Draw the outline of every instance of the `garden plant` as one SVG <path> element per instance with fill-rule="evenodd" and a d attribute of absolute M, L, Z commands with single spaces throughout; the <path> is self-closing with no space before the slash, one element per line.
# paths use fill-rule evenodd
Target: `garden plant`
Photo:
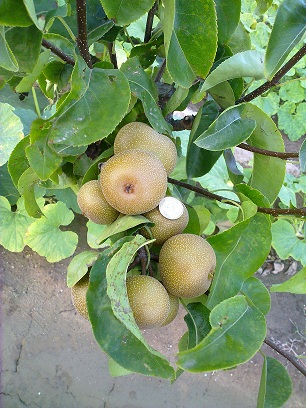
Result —
<path fill-rule="evenodd" d="M 292 383 L 286 369 L 277 359 L 265 355 L 261 349 L 264 342 L 281 353 L 306 376 L 305 365 L 283 351 L 267 337 L 266 316 L 270 309 L 270 292 L 306 293 L 306 243 L 305 239 L 306 143 L 303 138 L 306 132 L 306 46 L 303 42 L 306 26 L 306 0 L 141 0 L 36 0 L 0 0 L 0 244 L 11 252 L 21 252 L 26 245 L 52 263 L 71 257 L 67 272 L 67 285 L 72 288 L 73 303 L 82 316 L 89 320 L 96 341 L 109 358 L 109 372 L 115 376 L 137 373 L 175 381 L 184 371 L 196 373 L 230 369 L 249 361 L 259 350 L 263 356 L 257 407 L 280 407 L 290 398 Z M 180 303 L 185 312 L 186 332 L 178 343 L 175 367 L 143 337 L 142 329 L 162 327 L 176 320 Z M 291 257 L 299 262 L 300 270 L 285 282 L 267 287 L 254 275 L 268 257 L 272 247 L 282 259 Z M 79 237 L 68 225 L 82 214 L 86 218 L 88 250 L 75 254 Z M 235 147 L 254 152 L 249 168 L 244 168 L 235 160 Z M 300 177 L 286 174 L 286 161 L 299 162 Z M 297 151 L 285 151 L 283 136 L 300 143 Z M 194 106 L 194 114 L 177 116 L 189 106 Z"/>

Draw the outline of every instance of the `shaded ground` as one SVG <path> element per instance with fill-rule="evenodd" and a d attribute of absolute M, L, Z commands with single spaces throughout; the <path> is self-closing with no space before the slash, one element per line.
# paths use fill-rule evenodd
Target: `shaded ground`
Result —
<path fill-rule="evenodd" d="M 1 374 L 2 390 L 1 408 L 143 408 L 217 408 L 255 407 L 261 372 L 262 357 L 258 354 L 249 362 L 233 370 L 206 374 L 193 374 L 185 373 L 172 385 L 165 380 L 135 375 L 113 379 L 108 373 L 107 358 L 97 345 L 92 334 L 90 324 L 74 311 L 70 296 L 70 290 L 66 286 L 66 270 L 69 260 L 49 265 L 44 259 L 27 248 L 20 254 L 11 253 L 0 247 L 2 312 L 1 325 L 2 372 Z M 284 345 L 293 345 L 298 353 L 305 351 L 305 345 L 296 329 L 305 334 L 305 297 L 288 294 L 272 294 L 273 307 L 268 316 L 268 337 L 272 337 Z M 162 329 L 147 331 L 146 336 L 152 345 L 172 359 L 176 351 L 178 339 L 185 330 L 185 323 L 178 317 L 172 324 Z M 285 407 L 297 408 L 305 406 L 306 380 L 295 368 L 285 362 L 291 375 L 294 385 L 293 395 Z M 268 286 L 275 281 L 279 282 L 288 278 L 280 272 L 277 276 L 272 274 L 262 278 Z M 273 357 L 277 355 L 265 346 L 262 350 Z"/>

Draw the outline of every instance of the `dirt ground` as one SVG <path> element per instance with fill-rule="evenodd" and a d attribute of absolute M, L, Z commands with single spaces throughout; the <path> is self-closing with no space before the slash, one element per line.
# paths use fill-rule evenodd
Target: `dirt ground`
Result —
<path fill-rule="evenodd" d="M 135 374 L 127 377 L 113 378 L 109 375 L 107 357 L 98 346 L 92 334 L 90 324 L 76 313 L 71 302 L 70 291 L 66 286 L 66 268 L 70 259 L 57 263 L 50 264 L 27 247 L 22 253 L 10 253 L 0 246 L 1 306 L 1 393 L 0 408 L 163 408 L 255 408 L 263 358 L 258 352 L 251 361 L 232 370 L 203 374 L 195 374 L 183 373 L 172 386 L 167 380 L 151 378 Z M 305 342 L 301 336 L 305 334 L 305 297 L 288 294 L 272 294 L 272 309 L 268 316 L 268 337 L 272 338 L 285 348 L 291 348 L 299 354 L 305 352 Z M 186 328 L 181 316 L 164 329 L 146 331 L 146 337 L 154 347 L 162 352 L 174 362 L 174 356 L 177 349 L 177 342 Z M 306 378 L 289 363 L 280 358 L 288 369 L 294 385 L 293 395 L 284 407 L 288 408 L 305 407 L 306 393 Z M 287 275 L 280 273 L 276 275 L 271 274 L 264 276 L 260 275 L 267 286 L 287 279 Z M 276 353 L 264 345 L 262 351 L 271 356 L 277 357 Z M 84 242 L 79 245 L 78 250 L 82 250 L 85 246 Z M 85 226 L 76 226 L 81 230 Z"/>

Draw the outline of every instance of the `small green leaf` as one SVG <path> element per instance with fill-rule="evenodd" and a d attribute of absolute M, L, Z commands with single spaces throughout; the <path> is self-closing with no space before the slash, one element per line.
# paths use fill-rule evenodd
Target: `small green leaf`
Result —
<path fill-rule="evenodd" d="M 133 372 L 126 369 L 121 366 L 116 362 L 113 359 L 109 358 L 108 362 L 108 366 L 109 372 L 112 377 L 117 377 L 121 376 L 128 375 L 132 374 Z"/>
<path fill-rule="evenodd" d="M 213 63 L 217 47 L 217 27 L 215 6 L 213 0 L 194 0 L 190 3 L 183 0 L 164 0 L 164 5 L 165 9 L 164 13 L 163 24 L 167 66 L 168 71 L 174 82 L 183 87 L 189 88 L 198 75 L 204 79 L 209 71 Z M 192 25 L 190 20 L 192 15 Z"/>
<path fill-rule="evenodd" d="M 301 240 L 297 237 L 295 231 L 293 227 L 287 220 L 280 219 L 273 223 L 271 228 L 272 234 L 272 244 L 281 259 L 286 259 L 290 256 L 299 261 L 304 265 L 306 265 L 306 239 Z M 283 238 L 286 237 L 286 239 Z"/>
<path fill-rule="evenodd" d="M 228 42 L 235 30 L 240 20 L 241 0 L 227 1 L 229 0 L 215 0 L 217 16 L 218 30 L 218 39 L 219 43 L 223 44 Z"/>
<path fill-rule="evenodd" d="M 255 9 L 255 13 L 258 14 L 262 14 L 266 12 L 269 9 L 273 2 L 273 0 L 256 0 L 257 4 L 257 8 Z"/>
<path fill-rule="evenodd" d="M 98 176 L 100 172 L 98 164 L 101 162 L 104 162 L 110 157 L 114 155 L 113 147 L 110 147 L 110 148 L 106 150 L 93 161 L 92 161 L 91 165 L 86 172 L 82 180 L 82 185 L 89 181 L 94 179 L 98 179 Z"/>
<path fill-rule="evenodd" d="M 142 102 L 146 116 L 154 129 L 161 133 L 166 133 L 171 134 L 171 130 L 168 124 L 165 120 L 160 109 L 157 104 L 158 98 L 158 91 L 155 83 L 147 74 L 142 67 L 137 56 L 129 59 L 121 66 L 121 70 L 124 74 L 129 82 L 131 90 Z"/>
<path fill-rule="evenodd" d="M 19 26 L 23 27 L 32 25 L 33 23 L 31 19 L 26 10 L 23 0 L 8 0 L 0 2 L 0 24 L 7 26 Z"/>
<path fill-rule="evenodd" d="M 220 151 L 235 146 L 249 138 L 256 127 L 256 122 L 253 118 L 246 117 L 246 104 L 242 104 L 237 106 L 231 107 L 224 111 L 209 127 L 209 128 L 200 135 L 195 142 L 196 145 L 207 150 Z"/>
<path fill-rule="evenodd" d="M 289 398 L 292 392 L 292 382 L 290 377 L 285 367 L 277 360 L 271 357 L 264 356 L 264 360 L 257 403 L 257 408 L 280 408 L 284 406 L 284 404 Z"/>
<path fill-rule="evenodd" d="M 57 262 L 70 256 L 74 253 L 78 241 L 78 237 L 76 233 L 69 231 L 61 231 L 59 227 L 69 225 L 72 221 L 74 217 L 73 212 L 67 208 L 65 204 L 61 202 L 57 202 L 56 204 L 50 204 L 44 207 L 43 212 L 44 216 L 34 222 L 28 229 L 25 242 L 26 244 L 40 255 L 46 257 L 48 262 Z"/>
<path fill-rule="evenodd" d="M 85 251 L 78 254 L 73 258 L 68 266 L 67 271 L 67 286 L 70 287 L 74 286 L 83 276 L 85 276 L 88 271 L 88 267 L 93 265 L 96 260 L 99 256 L 99 253 L 95 251 Z"/>
<path fill-rule="evenodd" d="M 280 284 L 275 284 L 271 286 L 270 291 L 271 292 L 288 292 L 296 294 L 306 294 L 306 267 L 305 267 L 289 279 L 286 281 Z"/>
<path fill-rule="evenodd" d="M 128 25 L 139 18 L 144 14 L 150 10 L 154 3 L 154 0 L 125 0 L 124 2 L 121 0 L 100 0 L 101 3 L 109 19 L 113 19 L 119 25 Z"/>
<path fill-rule="evenodd" d="M 284 131 L 288 136 L 290 140 L 295 141 L 302 137 L 306 132 L 306 102 L 299 103 L 298 105 L 290 101 L 286 101 L 285 103 L 280 106 L 277 113 L 278 117 L 278 123 L 279 129 Z"/>
<path fill-rule="evenodd" d="M 271 301 L 268 289 L 265 286 L 260 280 L 252 276 L 244 282 L 240 291 L 243 295 L 248 297 L 256 307 L 260 310 L 262 314 L 266 315 L 269 311 L 271 307 Z"/>
<path fill-rule="evenodd" d="M 219 234 L 209 237 L 207 240 L 212 246 L 216 254 L 217 264 L 207 304 L 207 307 L 211 309 L 223 300 L 235 295 L 239 292 L 244 282 L 256 272 L 258 268 L 262 265 L 269 253 L 271 244 L 271 238 L 270 223 L 268 219 L 265 215 L 258 213 L 255 216 L 237 224 L 231 228 Z"/>
<path fill-rule="evenodd" d="M 20 194 L 23 195 L 25 202 L 25 207 L 28 213 L 31 217 L 38 218 L 42 217 L 42 213 L 35 196 L 35 187 L 39 181 L 39 178 L 32 168 L 28 167 L 23 173 L 20 177 L 18 181 L 18 189 Z"/>
<path fill-rule="evenodd" d="M 109 248 L 104 250 L 99 258 L 91 269 L 89 288 L 87 292 L 87 304 L 90 320 L 94 335 L 99 345 L 117 364 L 130 371 L 152 376 L 157 376 L 170 379 L 174 377 L 174 370 L 164 357 L 140 340 L 129 331 L 124 324 L 117 319 L 113 313 L 111 306 L 110 300 L 107 295 L 106 269 L 110 261 L 113 257 L 115 250 L 121 244 L 120 240 L 114 248 Z"/>
<path fill-rule="evenodd" d="M 15 205 L 20 195 L 18 191 L 13 183 L 12 179 L 9 173 L 7 163 L 5 165 L 1 166 L 0 167 L 0 196 L 5 196 L 3 197 L 7 198 L 10 203 L 10 205 Z"/>
<path fill-rule="evenodd" d="M 4 27 L 0 27 L 0 47 L 1 51 L 0 58 L 0 67 L 6 69 L 6 70 L 15 72 L 18 71 L 18 63 L 9 45 L 6 40 L 5 35 Z"/>
<path fill-rule="evenodd" d="M 44 17 L 38 19 L 36 15 L 35 7 L 34 2 L 33 0 L 23 0 L 25 6 L 27 10 L 29 15 L 34 23 L 37 27 L 38 29 L 42 30 L 44 26 L 44 21 L 45 21 Z"/>
<path fill-rule="evenodd" d="M 293 2 L 290 0 L 284 0 L 279 7 L 267 47 L 265 59 L 265 69 L 266 75 L 270 80 L 281 66 L 290 52 L 298 43 L 302 38 L 306 29 L 306 6 L 304 0 L 297 0 Z"/>
<path fill-rule="evenodd" d="M 247 301 L 244 296 L 238 295 L 237 296 L 224 300 L 213 309 L 210 315 L 210 321 L 212 328 L 209 334 L 196 346 L 188 350 L 179 352 L 177 363 L 179 367 L 192 372 L 204 372 L 222 369 L 230 368 L 247 361 L 257 353 L 266 335 L 266 325 L 265 318 L 259 310 Z"/>
<path fill-rule="evenodd" d="M 17 210 L 13 212 L 11 210 L 11 206 L 8 200 L 4 197 L 0 197 L 0 244 L 9 251 L 14 252 L 19 252 L 23 251 L 25 244 L 25 235 L 28 228 L 35 220 L 29 216 L 24 206 L 24 200 L 22 197 L 18 200 L 17 205 Z"/>
<path fill-rule="evenodd" d="M 201 303 L 195 302 L 197 303 L 190 303 L 186 306 L 188 313 L 184 318 L 188 328 L 188 348 L 194 347 L 198 344 L 207 336 L 211 329 L 211 325 L 209 321 L 210 310 L 208 309 Z"/>
<path fill-rule="evenodd" d="M 246 184 L 240 183 L 242 184 L 236 184 L 234 188 L 234 191 L 238 193 L 242 193 L 243 195 L 247 197 L 251 200 L 258 206 L 265 207 L 269 207 L 270 205 L 269 201 L 261 192 L 250 186 Z"/>
<path fill-rule="evenodd" d="M 30 143 L 30 137 L 28 136 L 19 141 L 13 150 L 9 158 L 8 163 L 8 169 L 15 187 L 18 187 L 18 182 L 22 174 L 30 167 L 25 152 L 26 148 Z"/>
<path fill-rule="evenodd" d="M 204 96 L 207 90 L 222 82 L 227 81 L 230 79 L 244 77 L 251 77 L 255 79 L 259 79 L 264 78 L 263 59 L 264 58 L 262 53 L 258 51 L 252 50 L 241 52 L 230 57 L 220 64 L 206 79 L 197 94 L 193 99 L 196 102 L 200 101 Z"/>
<path fill-rule="evenodd" d="M 229 42 L 228 43 L 229 46 L 234 55 L 235 54 L 246 51 L 251 49 L 251 42 L 249 33 L 246 30 L 243 25 L 241 21 L 240 21 L 235 31 L 231 37 Z"/>
<path fill-rule="evenodd" d="M 218 84 L 211 88 L 210 87 L 209 93 L 216 102 L 222 109 L 226 109 L 231 106 L 235 105 L 235 95 L 231 86 L 229 82 L 228 81 L 224 81 L 223 83 Z"/>
<path fill-rule="evenodd" d="M 10 155 L 15 147 L 18 143 L 23 137 L 23 126 L 21 122 L 19 117 L 13 113 L 14 109 L 12 106 L 6 103 L 0 103 L 0 167 L 8 161 Z"/>
<path fill-rule="evenodd" d="M 97 241 L 101 243 L 107 239 L 108 238 L 114 235 L 128 230 L 137 226 L 139 226 L 143 224 L 150 223 L 150 221 L 143 216 L 141 215 L 123 215 L 125 216 L 120 216 L 111 224 L 106 227 L 98 238 Z"/>
<path fill-rule="evenodd" d="M 200 235 L 200 224 L 199 217 L 197 212 L 193 207 L 188 205 L 187 207 L 189 218 L 188 224 L 184 230 L 183 233 L 187 233 L 191 234 Z"/>
<path fill-rule="evenodd" d="M 305 139 L 300 148 L 299 155 L 300 164 L 301 170 L 303 173 L 306 173 L 306 141 Z"/>

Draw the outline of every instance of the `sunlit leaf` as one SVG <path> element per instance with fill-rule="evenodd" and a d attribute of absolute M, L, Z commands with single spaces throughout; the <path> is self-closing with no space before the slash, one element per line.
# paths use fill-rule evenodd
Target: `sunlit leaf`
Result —
<path fill-rule="evenodd" d="M 83 276 L 85 276 L 88 271 L 89 266 L 92 266 L 96 260 L 99 256 L 99 253 L 95 251 L 84 251 L 74 256 L 67 268 L 67 286 L 70 287 L 74 286 Z"/>
<path fill-rule="evenodd" d="M 135 21 L 148 11 L 154 5 L 154 0 L 124 0 L 126 1 L 118 0 L 100 0 L 101 3 L 109 19 L 113 19 L 119 25 L 127 25 L 134 21 Z"/>
<path fill-rule="evenodd" d="M 0 47 L 1 51 L 0 58 L 0 67 L 10 71 L 18 71 L 18 63 L 11 49 L 5 38 L 5 34 L 4 27 L 0 27 Z"/>
<path fill-rule="evenodd" d="M 269 312 L 271 305 L 271 301 L 268 289 L 265 286 L 260 280 L 252 276 L 244 282 L 240 291 L 243 295 L 247 296 L 258 309 L 265 315 Z"/>
<path fill-rule="evenodd" d="M 20 140 L 23 138 L 23 126 L 21 122 L 19 117 L 14 114 L 14 109 L 11 105 L 4 103 L 0 103 L 0 167 L 7 162 L 11 153 Z"/>
<path fill-rule="evenodd" d="M 271 286 L 270 291 L 273 292 L 288 292 L 298 294 L 306 294 L 306 267 L 305 267 L 286 281 L 280 284 L 275 284 Z"/>

